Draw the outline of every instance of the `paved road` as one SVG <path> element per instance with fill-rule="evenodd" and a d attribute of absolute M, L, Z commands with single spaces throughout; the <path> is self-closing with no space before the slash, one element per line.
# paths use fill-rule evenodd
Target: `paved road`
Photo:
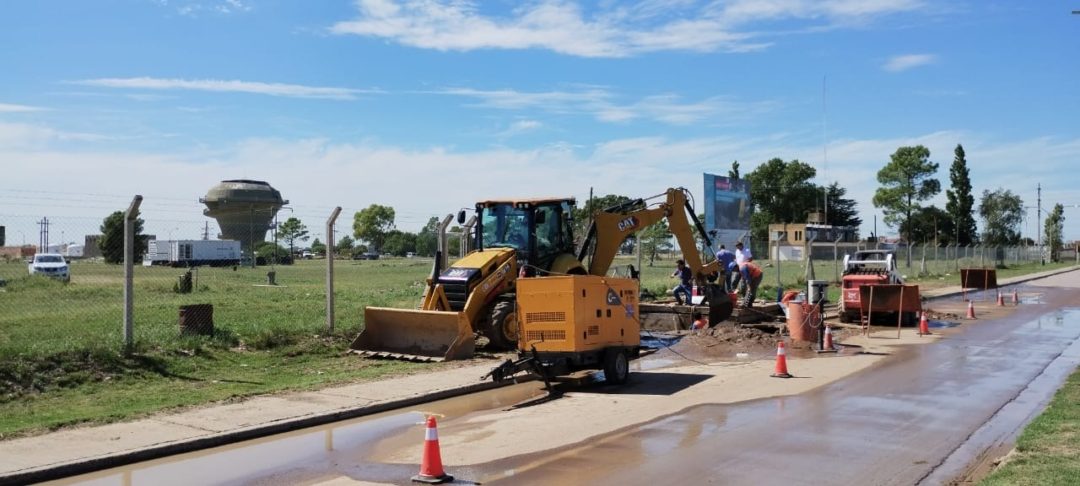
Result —
<path fill-rule="evenodd" d="M 1040 281 L 1026 290 L 1042 293 L 1041 304 L 1024 306 L 1008 318 L 965 326 L 934 344 L 910 347 L 878 367 L 800 396 L 725 406 L 707 406 L 628 430 L 559 454 L 509 459 L 483 467 L 485 483 L 521 483 L 586 484 L 598 481 L 613 484 L 818 484 L 939 484 L 950 480 L 988 447 L 1013 439 L 1017 430 L 1040 408 L 1080 360 L 1080 308 L 1067 307 L 1080 301 L 1080 271 Z"/>
<path fill-rule="evenodd" d="M 485 484 L 816 484 L 940 484 L 960 472 L 988 448 L 1006 442 L 1037 411 L 1080 360 L 1080 309 L 1067 306 L 1080 301 L 1080 271 L 1026 285 L 1023 290 L 1038 296 L 1005 319 L 961 325 L 936 343 L 898 348 L 898 353 L 871 369 L 801 395 L 729 405 L 704 405 L 598 437 L 572 447 L 452 469 L 459 479 Z M 415 423 L 416 413 L 392 412 L 368 418 L 272 437 L 230 447 L 158 460 L 69 480 L 91 484 L 350 484 L 368 481 L 407 484 L 417 465 L 371 462 L 381 448 L 393 449 L 404 439 L 413 449 Z M 467 418 L 475 421 L 489 412 L 468 413 L 472 410 L 498 410 L 535 395 L 536 385 L 520 385 L 495 394 L 474 395 L 423 407 L 449 416 L 441 425 L 452 430 Z M 530 430 L 514 430 L 514 440 L 529 441 Z M 516 411 L 522 414 L 543 412 L 544 404 Z M 557 420 L 549 424 L 554 431 L 561 427 Z M 623 398 L 633 399 L 632 387 Z"/>

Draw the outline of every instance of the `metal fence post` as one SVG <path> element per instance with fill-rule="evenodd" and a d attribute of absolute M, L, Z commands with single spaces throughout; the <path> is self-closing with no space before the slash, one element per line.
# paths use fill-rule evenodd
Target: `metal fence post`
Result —
<path fill-rule="evenodd" d="M 926 248 L 929 243 L 924 243 L 921 248 L 921 252 L 920 275 L 926 277 L 929 273 L 927 269 L 926 256 Z"/>
<path fill-rule="evenodd" d="M 447 252 L 448 250 L 448 245 L 447 228 L 452 221 L 454 216 L 449 213 L 437 227 L 437 249 L 441 259 L 439 263 L 441 268 L 447 268 L 448 258 Z"/>
<path fill-rule="evenodd" d="M 123 293 L 124 303 L 123 320 L 124 354 L 127 355 L 131 353 L 133 346 L 133 290 L 135 243 L 135 223 L 138 216 L 138 211 L 143 199 L 142 195 L 135 195 L 124 216 L 124 289 Z"/>
<path fill-rule="evenodd" d="M 328 334 L 333 334 L 335 324 L 334 307 L 334 272 L 333 268 L 334 260 L 334 228 L 336 220 L 343 209 L 338 205 L 332 212 L 326 223 L 326 234 L 327 242 L 326 256 L 327 260 L 326 281 L 326 308 L 327 330 Z"/>
<path fill-rule="evenodd" d="M 473 228 L 477 221 L 475 214 L 462 226 L 462 234 L 460 240 L 460 257 L 464 257 L 470 251 L 470 242 Z"/>

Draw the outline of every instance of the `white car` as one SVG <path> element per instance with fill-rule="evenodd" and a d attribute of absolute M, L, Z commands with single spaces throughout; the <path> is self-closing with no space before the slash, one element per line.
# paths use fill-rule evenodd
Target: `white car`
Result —
<path fill-rule="evenodd" d="M 34 256 L 28 268 L 30 275 L 40 275 L 60 279 L 66 282 L 70 280 L 70 275 L 69 266 L 62 255 L 53 253 L 39 253 Z"/>

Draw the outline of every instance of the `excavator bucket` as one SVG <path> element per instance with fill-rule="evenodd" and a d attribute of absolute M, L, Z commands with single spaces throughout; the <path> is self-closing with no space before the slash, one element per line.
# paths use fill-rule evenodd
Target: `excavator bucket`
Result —
<path fill-rule="evenodd" d="M 734 308 L 734 303 L 731 295 L 726 292 L 721 285 L 708 285 L 705 290 L 707 300 L 709 307 L 709 322 L 711 326 L 726 320 L 732 315 Z"/>
<path fill-rule="evenodd" d="M 352 352 L 368 357 L 429 362 L 471 358 L 474 352 L 475 341 L 471 325 L 463 312 L 453 312 L 367 307 L 365 311 L 365 328 L 350 346 Z"/>

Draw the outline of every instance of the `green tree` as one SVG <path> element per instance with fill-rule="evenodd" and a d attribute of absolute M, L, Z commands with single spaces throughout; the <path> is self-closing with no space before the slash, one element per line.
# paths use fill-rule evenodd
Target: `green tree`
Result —
<path fill-rule="evenodd" d="M 837 182 L 834 182 L 825 188 L 828 207 L 827 224 L 835 226 L 860 227 L 862 222 L 858 215 L 857 202 L 852 199 L 845 198 L 846 193 L 846 189 Z"/>
<path fill-rule="evenodd" d="M 951 216 L 945 211 L 935 206 L 921 207 L 913 213 L 909 222 L 902 223 L 899 229 L 902 234 L 910 234 L 911 242 L 915 244 L 930 243 L 947 244 L 952 242 L 955 237 L 955 232 Z"/>
<path fill-rule="evenodd" d="M 397 230 L 391 230 L 386 235 L 384 245 L 380 250 L 395 256 L 404 256 L 410 252 L 415 252 L 416 239 L 416 235 L 412 233 L 404 232 Z"/>
<path fill-rule="evenodd" d="M 321 242 L 318 238 L 315 238 L 311 245 L 311 252 L 314 254 L 325 254 L 326 250 L 326 245 Z"/>
<path fill-rule="evenodd" d="M 797 160 L 786 162 L 779 158 L 774 158 L 760 165 L 747 175 L 746 180 L 750 181 L 750 196 L 754 207 L 751 219 L 751 231 L 753 238 L 759 241 L 768 241 L 768 225 L 774 223 L 805 222 L 807 212 L 816 207 L 821 195 L 820 188 L 810 181 L 816 176 L 816 170 L 811 166 Z"/>
<path fill-rule="evenodd" d="M 651 267 L 661 251 L 669 251 L 672 247 L 670 240 L 672 236 L 668 227 L 666 220 L 662 220 L 657 223 L 650 226 L 641 231 L 642 250 L 649 259 L 649 266 Z"/>
<path fill-rule="evenodd" d="M 439 217 L 431 217 L 417 235 L 416 242 L 416 253 L 423 256 L 434 256 L 437 249 L 437 229 L 440 222 Z"/>
<path fill-rule="evenodd" d="M 348 235 L 344 235 L 335 246 L 335 253 L 339 255 L 351 256 L 353 254 L 353 250 L 354 242 L 353 238 Z"/>
<path fill-rule="evenodd" d="M 954 160 L 950 168 L 950 189 L 946 191 L 947 203 L 945 209 L 953 221 L 954 238 L 949 238 L 964 246 L 974 243 L 977 238 L 976 224 L 974 214 L 974 197 L 972 193 L 972 187 L 964 150 L 962 145 L 958 144 L 954 151 Z"/>
<path fill-rule="evenodd" d="M 740 166 L 739 162 L 736 160 L 733 161 L 731 169 L 729 170 L 728 177 L 731 179 L 737 180 L 740 179 L 740 174 L 739 170 Z"/>
<path fill-rule="evenodd" d="M 288 244 L 290 255 L 295 253 L 295 241 L 307 241 L 309 237 L 307 228 L 298 218 L 290 217 L 278 227 L 278 237 Z"/>
<path fill-rule="evenodd" d="M 939 164 L 929 161 L 930 151 L 922 145 L 900 147 L 891 156 L 891 161 L 877 173 L 877 179 L 881 186 L 877 190 L 873 198 L 874 207 L 883 208 L 885 224 L 899 228 L 903 225 L 908 230 L 912 229 L 910 222 L 913 213 L 920 209 L 920 203 L 932 197 L 940 192 L 940 182 L 933 178 L 938 169 Z M 912 234 L 903 234 L 906 241 L 912 241 Z"/>
<path fill-rule="evenodd" d="M 571 212 L 574 220 L 574 229 L 576 241 L 579 243 L 583 240 L 592 216 L 595 212 L 608 209 L 628 203 L 633 200 L 626 196 L 614 194 L 609 194 L 600 197 L 594 198 L 590 201 L 586 201 L 582 207 L 577 207 Z"/>
<path fill-rule="evenodd" d="M 257 258 L 262 258 L 265 262 L 270 263 L 270 262 L 277 263 L 281 262 L 285 256 L 289 255 L 288 250 L 281 246 L 271 241 L 265 241 L 257 243 L 255 250 L 255 254 Z"/>
<path fill-rule="evenodd" d="M 1049 247 L 1051 261 L 1056 262 L 1060 261 L 1060 253 L 1064 246 L 1063 235 L 1063 229 L 1064 217 L 1063 212 L 1064 208 L 1062 204 L 1056 204 L 1046 219 L 1044 229 L 1045 234 L 1044 236 L 1045 244 Z"/>
<path fill-rule="evenodd" d="M 380 251 L 389 231 L 394 228 L 395 211 L 392 207 L 373 204 L 366 208 L 355 213 L 353 225 L 354 236 L 369 243 L 375 251 Z"/>
<path fill-rule="evenodd" d="M 1006 189 L 999 188 L 994 191 L 984 190 L 980 202 L 979 213 L 984 222 L 984 228 L 981 239 L 983 243 L 993 246 L 1004 246 L 1017 244 L 1021 241 L 1019 229 L 1023 216 L 1023 202 L 1019 196 Z"/>
<path fill-rule="evenodd" d="M 100 229 L 102 236 L 97 242 L 106 263 L 119 264 L 124 262 L 124 211 L 115 211 L 104 219 Z M 137 218 L 134 223 L 135 242 L 134 255 L 135 262 L 141 260 L 147 248 L 147 239 L 142 234 L 144 222 L 141 218 Z"/>

